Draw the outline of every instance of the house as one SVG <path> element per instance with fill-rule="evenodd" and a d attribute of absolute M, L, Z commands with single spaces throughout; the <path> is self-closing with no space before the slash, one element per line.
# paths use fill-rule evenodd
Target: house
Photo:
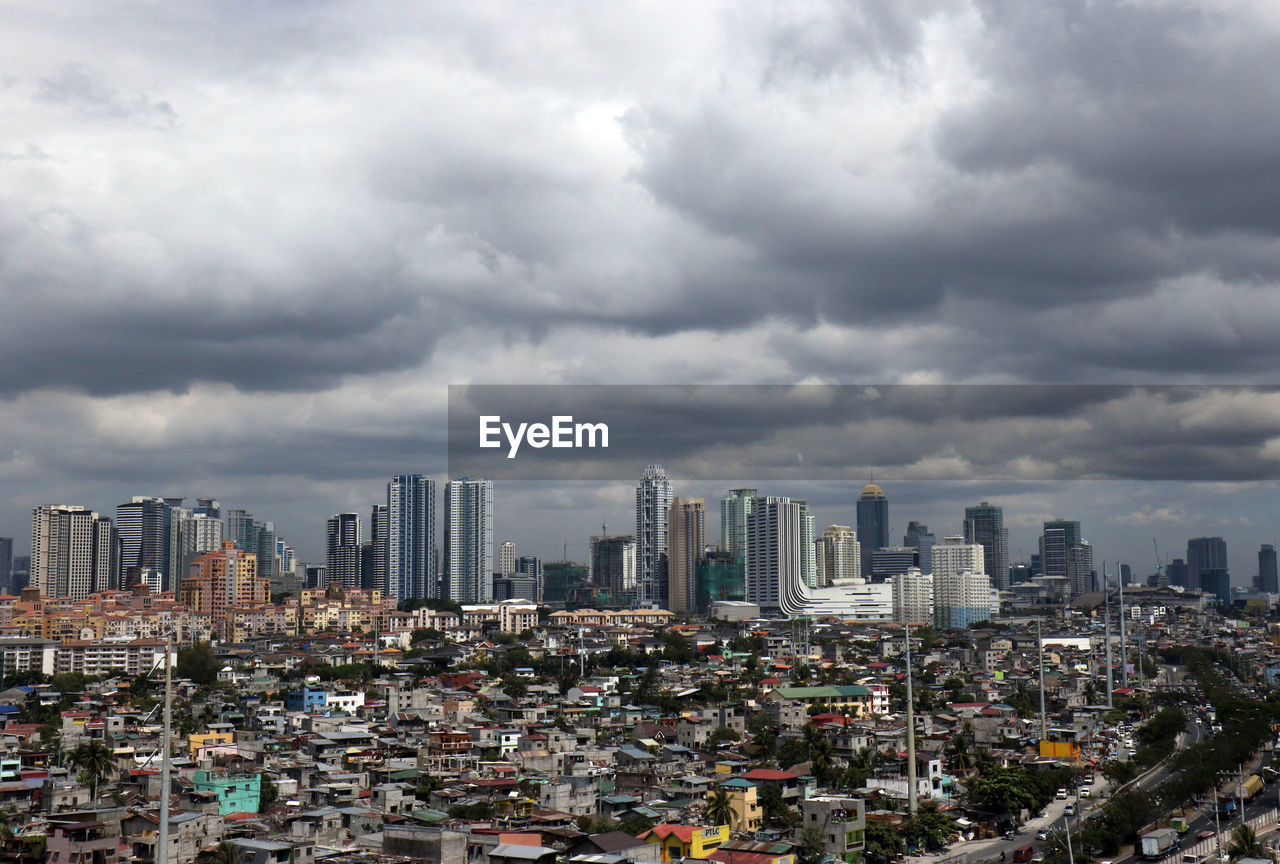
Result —
<path fill-rule="evenodd" d="M 661 852 L 659 860 L 665 864 L 685 858 L 705 859 L 729 839 L 730 827 L 726 825 L 710 828 L 682 825 L 660 824 L 639 836 L 641 839 L 658 847 Z"/>
<path fill-rule="evenodd" d="M 862 861 L 865 849 L 865 803 L 862 799 L 831 796 L 815 796 L 801 802 L 802 830 L 812 827 L 819 828 L 823 839 L 824 851 L 828 854 L 855 864 Z"/>
<path fill-rule="evenodd" d="M 756 784 L 743 778 L 733 778 L 720 784 L 717 788 L 722 789 L 727 793 L 733 813 L 730 825 L 731 830 L 753 833 L 762 826 L 762 811 L 758 798 L 758 788 Z M 715 791 L 708 794 L 708 801 L 714 796 Z"/>

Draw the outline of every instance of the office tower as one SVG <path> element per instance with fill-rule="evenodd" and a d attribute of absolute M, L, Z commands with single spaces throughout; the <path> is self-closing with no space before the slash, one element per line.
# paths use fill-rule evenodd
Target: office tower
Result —
<path fill-rule="evenodd" d="M 803 584 L 810 588 L 816 588 L 818 584 L 817 579 L 816 555 L 817 549 L 813 515 L 806 501 L 791 499 L 801 507 L 800 518 L 800 554 L 801 576 Z"/>
<path fill-rule="evenodd" d="M 11 593 L 16 596 L 20 595 L 22 590 L 28 587 L 30 578 L 30 568 L 31 556 L 20 556 L 14 555 L 10 583 Z"/>
<path fill-rule="evenodd" d="M 12 577 L 13 563 L 13 539 L 8 537 L 0 537 L 0 593 L 13 593 Z"/>
<path fill-rule="evenodd" d="M 224 534 L 225 539 L 230 540 L 235 546 L 243 551 L 254 552 L 257 544 L 255 523 L 252 515 L 242 509 L 231 509 L 226 512 L 226 528 Z"/>
<path fill-rule="evenodd" d="M 174 579 L 179 581 L 189 575 L 190 567 L 195 558 L 208 552 L 220 550 L 224 534 L 224 524 L 219 517 L 192 509 L 170 509 L 170 571 Z"/>
<path fill-rule="evenodd" d="M 535 579 L 523 574 L 513 573 L 505 575 L 499 574 L 493 581 L 494 601 L 513 600 L 525 600 L 531 602 L 536 602 L 537 583 Z"/>
<path fill-rule="evenodd" d="M 308 588 L 325 588 L 327 585 L 327 574 L 325 565 L 304 564 L 303 567 L 304 576 L 303 581 L 303 587 Z"/>
<path fill-rule="evenodd" d="M 632 535 L 618 536 L 600 536 L 592 538 L 590 564 L 592 582 L 598 593 L 606 595 L 609 602 L 615 604 L 626 603 L 634 599 L 636 587 L 636 541 Z"/>
<path fill-rule="evenodd" d="M 1068 552 L 1068 560 L 1067 575 L 1073 596 L 1084 593 L 1101 590 L 1094 568 L 1093 555 L 1093 548 L 1088 542 L 1082 540 L 1079 544 L 1071 548 Z"/>
<path fill-rule="evenodd" d="M 118 584 L 123 585 L 125 571 L 134 568 L 141 570 L 153 569 L 159 571 L 161 583 L 165 590 L 172 590 L 174 585 L 169 576 L 170 559 L 165 543 L 168 519 L 168 508 L 163 498 L 134 496 L 129 503 L 121 504 L 116 507 L 116 528 L 120 546 L 119 558 L 121 571 Z"/>
<path fill-rule="evenodd" d="M 887 499 L 882 488 L 871 481 L 862 488 L 856 507 L 856 517 L 857 539 L 860 543 L 861 571 L 864 575 L 873 573 L 873 558 L 874 552 L 889 545 L 888 534 L 889 515 Z"/>
<path fill-rule="evenodd" d="M 1190 588 L 1190 572 L 1186 561 L 1180 558 L 1175 558 L 1165 566 L 1164 579 L 1166 585 Z"/>
<path fill-rule="evenodd" d="M 30 574 L 30 584 L 46 596 L 82 599 L 95 592 L 114 588 L 119 572 L 118 543 L 111 520 L 80 506 L 39 506 L 33 507 Z"/>
<path fill-rule="evenodd" d="M 498 572 L 503 575 L 510 575 L 516 572 L 516 549 L 515 545 L 512 541 L 506 540 L 500 545 L 498 551 Z"/>
<path fill-rule="evenodd" d="M 1193 591 L 1203 591 L 1201 574 L 1209 570 L 1228 570 L 1226 541 L 1221 537 L 1200 537 L 1188 540 L 1186 561 L 1188 570 L 1186 588 Z"/>
<path fill-rule="evenodd" d="M 861 580 L 861 569 L 860 550 L 856 535 L 850 526 L 829 525 L 816 542 L 816 553 L 817 587 L 860 584 Z"/>
<path fill-rule="evenodd" d="M 932 573 L 932 550 L 937 541 L 934 534 L 930 532 L 927 525 L 913 520 L 908 522 L 907 532 L 904 536 L 903 546 L 916 548 L 918 565 L 923 573 Z"/>
<path fill-rule="evenodd" d="M 444 549 L 448 598 L 459 603 L 485 603 L 492 601 L 492 580 L 494 561 L 493 518 L 493 481 L 479 478 L 462 478 L 447 482 L 444 495 L 445 513 Z"/>
<path fill-rule="evenodd" d="M 1200 590 L 1205 596 L 1206 600 L 1215 599 L 1223 608 L 1231 604 L 1231 594 L 1229 572 L 1224 568 L 1208 568 L 1200 573 Z"/>
<path fill-rule="evenodd" d="M 1031 566 L 1025 563 L 1010 564 L 1010 584 L 1015 585 L 1029 581 L 1032 576 Z"/>
<path fill-rule="evenodd" d="M 1258 554 L 1258 591 L 1263 593 L 1274 594 L 1280 593 L 1280 582 L 1277 571 L 1277 554 L 1274 544 L 1262 544 Z M 0 566 L 3 566 L 2 551 L 0 549 Z"/>
<path fill-rule="evenodd" d="M 368 589 L 386 591 L 387 569 L 388 509 L 386 504 L 376 504 L 371 507 L 370 524 L 370 537 L 364 548 L 362 556 L 362 586 Z"/>
<path fill-rule="evenodd" d="M 220 502 L 215 499 L 209 498 L 197 498 L 195 507 L 191 508 L 193 515 L 202 515 L 217 520 L 222 520 L 222 511 Z"/>
<path fill-rule="evenodd" d="M 892 576 L 894 620 L 900 623 L 930 624 L 933 620 L 933 575 L 923 573 L 917 568 L 913 567 L 904 572 Z"/>
<path fill-rule="evenodd" d="M 907 572 L 911 568 L 918 568 L 918 550 L 913 547 L 889 546 L 875 550 L 872 555 L 871 581 L 884 582 L 896 575 Z M 865 546 L 862 550 L 865 554 Z"/>
<path fill-rule="evenodd" d="M 1130 565 L 1121 563 L 1120 568 L 1120 576 L 1121 584 L 1128 585 L 1133 584 L 1133 575 Z"/>
<path fill-rule="evenodd" d="M 435 536 L 436 502 L 436 482 L 417 473 L 395 476 L 387 486 L 387 561 L 386 594 L 399 600 L 415 597 L 440 597 L 437 574 L 437 556 Z"/>
<path fill-rule="evenodd" d="M 704 614 L 709 611 L 711 603 L 718 601 L 746 601 L 745 578 L 745 559 L 722 551 L 708 552 L 697 564 L 695 579 L 695 607 L 698 612 Z"/>
<path fill-rule="evenodd" d="M 806 509 L 801 502 L 784 497 L 769 496 L 755 499 L 751 514 L 747 517 L 746 600 L 758 604 L 763 609 L 780 609 L 783 592 L 792 592 L 798 596 L 805 579 L 802 550 L 803 526 Z"/>
<path fill-rule="evenodd" d="M 544 577 L 542 563 L 537 556 L 521 556 L 517 559 L 516 568 L 516 573 L 532 577 L 535 581 L 536 588 L 534 600 L 539 603 L 543 602 L 544 588 Z M 633 545 L 631 570 L 633 583 L 631 587 L 634 588 L 634 545 Z"/>
<path fill-rule="evenodd" d="M 673 487 L 661 465 L 651 464 L 646 469 L 636 490 L 636 509 L 637 575 L 639 602 L 645 606 L 654 606 L 667 601 L 666 574 L 669 535 L 668 522 L 673 495 Z"/>
<path fill-rule="evenodd" d="M 257 559 L 257 568 L 258 576 L 267 580 L 273 592 L 285 590 L 285 585 L 281 579 L 278 559 L 276 554 L 277 538 L 273 521 L 255 523 L 256 531 L 256 541 L 254 549 Z"/>
<path fill-rule="evenodd" d="M 363 557 L 361 521 L 357 513 L 340 513 L 328 518 L 326 526 L 326 571 L 329 585 L 341 585 L 348 588 L 358 588 L 362 586 L 362 575 L 361 566 Z"/>
<path fill-rule="evenodd" d="M 1008 588 L 1010 584 L 1009 573 L 1008 530 L 1004 525 L 1002 508 L 983 501 L 978 506 L 965 507 L 964 528 L 964 540 L 968 543 L 977 543 L 983 547 L 986 566 L 985 573 L 989 576 L 994 587 L 1001 590 Z"/>
<path fill-rule="evenodd" d="M 1059 520 L 1046 521 L 1039 544 L 1043 577 L 1066 579 L 1066 591 L 1072 596 L 1085 592 L 1093 588 L 1093 555 L 1091 546 L 1082 540 L 1080 522 L 1075 520 Z"/>
<path fill-rule="evenodd" d="M 746 553 L 746 521 L 759 492 L 755 489 L 741 488 L 730 490 L 721 500 L 721 550 L 733 556 L 745 559 Z"/>
<path fill-rule="evenodd" d="M 695 579 L 697 563 L 705 552 L 705 499 L 700 497 L 692 498 L 675 497 L 670 508 L 668 527 L 669 536 L 667 609 L 675 613 L 686 614 L 694 610 Z"/>

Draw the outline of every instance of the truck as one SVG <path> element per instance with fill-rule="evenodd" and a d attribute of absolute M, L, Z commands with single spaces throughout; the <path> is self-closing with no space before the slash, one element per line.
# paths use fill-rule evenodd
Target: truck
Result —
<path fill-rule="evenodd" d="M 1178 846 L 1178 834 L 1172 827 L 1153 830 L 1140 838 L 1140 844 L 1141 856 L 1144 860 L 1153 861 L 1162 859 Z"/>
<path fill-rule="evenodd" d="M 1250 802 L 1255 798 L 1257 794 L 1263 790 L 1264 784 L 1261 778 L 1257 774 L 1253 774 L 1248 777 L 1240 784 L 1241 794 L 1241 798 L 1246 802 Z"/>

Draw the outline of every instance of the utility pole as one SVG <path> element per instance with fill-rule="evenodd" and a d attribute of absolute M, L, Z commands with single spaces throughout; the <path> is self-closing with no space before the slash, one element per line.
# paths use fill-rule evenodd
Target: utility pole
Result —
<path fill-rule="evenodd" d="M 1041 634 L 1041 621 L 1037 618 L 1037 650 L 1039 673 L 1040 728 L 1040 749 L 1043 753 L 1043 743 L 1047 738 L 1047 719 L 1045 697 L 1044 674 L 1043 645 Z"/>
<path fill-rule="evenodd" d="M 1106 643 L 1106 704 L 1109 709 L 1113 707 L 1113 656 L 1111 640 L 1111 633 L 1109 587 L 1109 580 L 1104 563 L 1103 568 L 1104 619 L 1105 623 L 1104 628 Z"/>
<path fill-rule="evenodd" d="M 1125 620 L 1127 616 L 1125 610 L 1123 589 L 1124 585 L 1122 573 L 1119 582 L 1120 639 L 1122 687 L 1127 689 L 1129 685 L 1129 678 L 1127 666 L 1127 650 Z"/>
<path fill-rule="evenodd" d="M 172 711 L 171 640 L 171 634 L 166 632 L 164 657 L 165 681 L 163 719 L 159 828 L 157 840 L 156 864 L 169 864 L 169 840 L 170 784 L 171 760 L 170 754 Z"/>
<path fill-rule="evenodd" d="M 910 647 L 910 630 L 908 622 L 904 627 L 906 654 L 907 720 L 907 763 L 908 806 L 909 816 L 913 817 L 917 814 L 918 806 L 916 791 L 916 764 L 912 670 Z"/>

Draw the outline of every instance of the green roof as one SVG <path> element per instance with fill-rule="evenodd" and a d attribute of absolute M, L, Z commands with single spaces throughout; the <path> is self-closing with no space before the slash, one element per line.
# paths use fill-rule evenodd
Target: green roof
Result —
<path fill-rule="evenodd" d="M 836 686 L 784 687 L 777 688 L 777 692 L 785 698 L 793 699 L 852 697 L 863 697 L 871 695 L 869 689 L 856 685 Z"/>

